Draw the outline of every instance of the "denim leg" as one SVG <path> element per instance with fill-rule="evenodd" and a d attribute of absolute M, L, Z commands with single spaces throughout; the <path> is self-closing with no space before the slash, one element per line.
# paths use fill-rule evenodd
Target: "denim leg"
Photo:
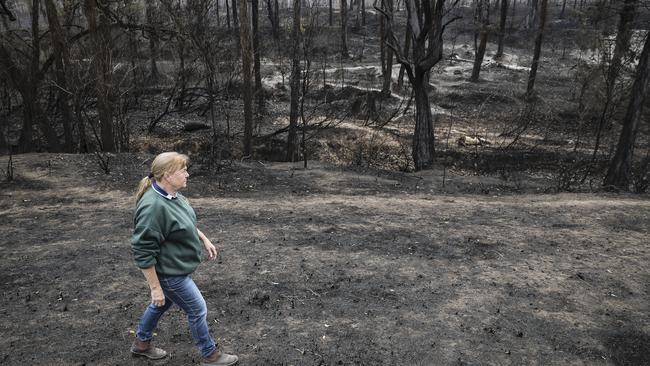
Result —
<path fill-rule="evenodd" d="M 151 340 L 153 336 L 153 332 L 157 325 L 160 318 L 173 304 L 172 300 L 166 297 L 165 299 L 165 303 L 162 307 L 158 307 L 151 303 L 149 305 L 146 309 L 141 319 L 137 329 L 136 336 L 139 340 L 144 341 Z"/>
<path fill-rule="evenodd" d="M 164 276 L 160 282 L 166 297 L 168 297 L 186 313 L 188 320 L 191 333 L 197 347 L 204 358 L 208 356 L 216 349 L 216 344 L 210 335 L 207 320 L 207 307 L 205 301 L 193 280 L 188 276 Z"/>

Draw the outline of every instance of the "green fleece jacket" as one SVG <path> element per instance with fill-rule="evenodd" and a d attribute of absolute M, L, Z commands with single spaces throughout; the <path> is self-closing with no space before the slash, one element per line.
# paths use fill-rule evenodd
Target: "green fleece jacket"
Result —
<path fill-rule="evenodd" d="M 201 261 L 203 246 L 199 237 L 196 225 L 196 214 L 185 197 L 178 193 L 175 199 L 164 198 L 150 187 L 143 195 L 137 205 L 134 220 L 134 231 L 131 241 L 135 262 L 139 268 L 148 268 L 154 266 L 157 273 L 165 275 L 186 275 L 192 273 Z"/>

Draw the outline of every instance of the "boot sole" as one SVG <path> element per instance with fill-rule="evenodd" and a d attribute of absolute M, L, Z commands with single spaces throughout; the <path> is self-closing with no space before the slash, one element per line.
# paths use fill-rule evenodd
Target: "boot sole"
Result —
<path fill-rule="evenodd" d="M 218 366 L 229 366 L 237 364 L 239 359 L 236 360 L 230 363 L 225 364 L 221 364 Z M 203 363 L 202 361 L 201 366 L 213 366 L 216 364 L 212 363 Z"/>
<path fill-rule="evenodd" d="M 167 354 L 157 357 L 151 355 L 143 352 L 139 352 L 134 350 L 131 350 L 131 354 L 136 357 L 144 357 L 151 360 L 159 360 L 164 358 L 167 357 Z"/>

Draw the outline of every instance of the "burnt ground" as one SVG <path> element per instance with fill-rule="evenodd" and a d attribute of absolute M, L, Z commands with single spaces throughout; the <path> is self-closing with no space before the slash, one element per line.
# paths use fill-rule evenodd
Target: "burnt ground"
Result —
<path fill-rule="evenodd" d="M 162 319 L 156 341 L 171 353 L 170 359 L 156 363 L 132 358 L 128 351 L 136 324 L 150 298 L 147 285 L 132 261 L 129 244 L 135 184 L 146 174 L 154 153 L 172 149 L 192 155 L 193 163 L 187 195 L 198 213 L 200 228 L 222 248 L 219 261 L 202 264 L 194 276 L 207 301 L 212 332 L 226 350 L 239 354 L 242 365 L 650 365 L 650 286 L 648 238 L 650 227 L 648 195 L 615 194 L 598 191 L 621 128 L 616 122 L 606 124 L 598 154 L 593 153 L 602 92 L 597 80 L 581 98 L 579 81 L 601 73 L 577 48 L 564 56 L 564 32 L 548 36 L 536 83 L 537 96 L 531 103 L 523 100 L 531 54 L 530 41 L 510 42 L 503 61 L 492 60 L 495 45 L 490 43 L 478 83 L 467 82 L 472 69 L 471 34 L 445 43 L 445 58 L 432 71 L 430 97 L 435 118 L 436 162 L 435 169 L 414 173 L 409 151 L 413 132 L 413 108 L 408 109 L 410 89 L 394 90 L 389 98 L 377 98 L 381 76 L 377 32 L 351 37 L 352 58 L 344 63 L 331 59 L 313 79 L 319 81 L 305 98 L 312 128 L 323 118 L 332 125 L 309 134 L 309 167 L 268 161 L 284 159 L 286 134 L 255 141 L 253 160 L 241 162 L 242 106 L 238 97 L 219 99 L 214 122 L 200 100 L 186 112 L 165 114 L 150 134 L 146 126 L 163 111 L 168 97 L 158 91 L 142 98 L 128 115 L 131 130 L 130 153 L 112 157 L 110 176 L 102 173 L 93 155 L 26 154 L 14 157 L 15 182 L 0 182 L 0 279 L 0 364 L 127 365 L 186 365 L 199 363 L 183 314 L 175 307 Z M 256 135 L 270 135 L 288 125 L 289 90 L 272 55 L 262 61 L 267 109 L 256 121 Z M 211 129 L 188 132 L 187 125 L 196 122 L 215 127 L 223 135 L 215 144 L 222 160 L 219 171 L 207 164 L 213 143 Z M 634 150 L 638 159 L 649 155 L 648 126 L 643 124 Z M 482 137 L 491 143 L 478 146 L 458 146 L 462 137 Z M 175 65 L 160 61 L 160 71 L 173 76 Z M 334 27 L 322 37 L 338 41 Z M 392 77 L 395 82 L 400 68 L 395 64 Z M 7 156 L 1 156 L 0 167 L 7 167 Z"/>
<path fill-rule="evenodd" d="M 337 167 L 313 161 L 307 171 L 288 163 L 236 162 L 215 174 L 196 163 L 186 192 L 197 212 L 201 229 L 222 248 L 219 261 L 201 264 L 194 276 L 208 303 L 211 329 L 225 349 L 239 354 L 242 365 L 398 364 L 405 365 L 639 365 L 650 364 L 650 287 L 648 238 L 650 203 L 646 196 L 597 193 L 515 193 L 502 189 L 510 183 L 483 177 L 450 175 L 442 189 L 440 168 L 420 173 L 398 173 Z M 91 155 L 28 154 L 14 157 L 16 181 L 0 183 L 1 260 L 0 363 L 10 365 L 39 364 L 101 365 L 194 364 L 199 363 L 183 314 L 175 307 L 164 317 L 157 332 L 157 343 L 172 353 L 169 359 L 156 363 L 131 358 L 128 349 L 139 317 L 150 299 L 146 283 L 132 261 L 129 247 L 135 182 L 146 173 L 152 154 L 128 154 L 115 156 L 111 175 L 101 173 Z"/>

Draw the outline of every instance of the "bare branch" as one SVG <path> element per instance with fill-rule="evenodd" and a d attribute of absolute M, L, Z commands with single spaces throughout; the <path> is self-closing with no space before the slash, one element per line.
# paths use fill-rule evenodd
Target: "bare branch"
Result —
<path fill-rule="evenodd" d="M 159 38 L 164 39 L 166 38 L 160 37 L 161 34 L 165 34 L 170 37 L 176 36 L 177 32 L 167 29 L 162 28 L 160 29 L 156 29 L 149 24 L 143 24 L 127 23 L 121 20 L 119 15 L 117 14 L 108 7 L 98 2 L 97 5 L 100 10 L 111 19 L 116 23 L 111 26 L 124 29 L 141 31 L 144 33 L 156 33 Z"/>
<path fill-rule="evenodd" d="M 455 8 L 460 1 L 461 0 L 455 0 L 453 4 L 448 8 L 444 15 L 446 16 L 450 11 L 451 13 L 451 10 Z"/>
<path fill-rule="evenodd" d="M 414 75 L 411 63 L 403 53 L 399 46 L 399 42 L 396 37 L 393 31 L 392 26 L 392 14 L 385 10 L 387 9 L 380 8 L 375 5 L 374 8 L 383 15 L 386 19 L 387 37 L 390 41 L 386 40 L 386 45 L 393 51 L 396 58 L 399 63 L 403 65 L 408 74 L 408 75 L 411 80 Z"/>
<path fill-rule="evenodd" d="M 455 21 L 464 18 L 461 16 L 455 16 L 455 17 L 447 21 L 442 27 L 442 33 L 444 34 L 445 29 L 447 26 Z"/>
<path fill-rule="evenodd" d="M 425 57 L 421 60 L 419 60 L 419 66 L 424 70 L 429 70 L 442 59 L 442 47 L 443 43 L 442 38 L 443 30 L 442 25 L 442 21 L 444 13 L 444 4 L 445 0 L 436 0 L 436 4 L 433 16 L 433 20 L 430 31 L 429 46 Z"/>

